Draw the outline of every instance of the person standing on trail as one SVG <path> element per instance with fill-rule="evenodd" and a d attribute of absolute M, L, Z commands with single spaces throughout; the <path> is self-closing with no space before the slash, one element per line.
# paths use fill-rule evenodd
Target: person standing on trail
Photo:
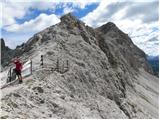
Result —
<path fill-rule="evenodd" d="M 22 72 L 22 64 L 20 60 L 19 60 L 17 56 L 14 60 L 13 58 L 12 61 L 16 66 L 15 71 L 17 76 L 19 80 L 19 84 L 20 83 L 24 82 L 22 80 L 21 70 Z"/>

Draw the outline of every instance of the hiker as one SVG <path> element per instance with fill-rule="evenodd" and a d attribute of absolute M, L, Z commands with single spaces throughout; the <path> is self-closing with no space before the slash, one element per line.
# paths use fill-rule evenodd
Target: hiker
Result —
<path fill-rule="evenodd" d="M 14 60 L 13 58 L 12 61 L 16 66 L 16 68 L 14 70 L 19 80 L 19 84 L 20 83 L 24 82 L 22 80 L 21 69 L 22 71 L 22 64 L 20 60 L 19 60 L 17 56 Z"/>

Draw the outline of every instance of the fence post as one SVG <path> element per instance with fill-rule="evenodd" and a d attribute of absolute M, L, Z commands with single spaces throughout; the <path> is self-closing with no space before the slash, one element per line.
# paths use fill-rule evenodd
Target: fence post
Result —
<path fill-rule="evenodd" d="M 69 69 L 69 61 L 67 59 L 67 72 Z"/>
<path fill-rule="evenodd" d="M 8 73 L 8 76 L 7 83 L 10 82 L 11 82 L 11 66 Z"/>
<path fill-rule="evenodd" d="M 31 68 L 30 66 L 31 75 L 32 73 L 32 60 L 30 60 Z"/>
<path fill-rule="evenodd" d="M 43 67 L 43 55 L 41 55 L 41 61 L 40 59 L 41 63 L 42 69 Z"/>
<path fill-rule="evenodd" d="M 57 65 L 56 63 L 57 72 L 59 72 L 59 59 L 57 57 Z"/>
<path fill-rule="evenodd" d="M 64 73 L 65 71 L 65 67 L 64 69 L 65 65 L 64 66 L 65 62 L 63 61 L 62 61 L 62 71 L 60 72 Z"/>

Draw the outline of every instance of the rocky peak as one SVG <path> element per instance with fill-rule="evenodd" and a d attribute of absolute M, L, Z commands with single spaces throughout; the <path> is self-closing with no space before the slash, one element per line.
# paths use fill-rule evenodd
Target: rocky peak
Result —
<path fill-rule="evenodd" d="M 14 54 L 14 50 L 10 49 L 9 47 L 5 45 L 5 42 L 3 38 L 1 38 L 1 63 L 3 68 L 4 66 L 9 64 L 9 62 L 13 56 Z"/>
<path fill-rule="evenodd" d="M 3 49 L 5 47 L 5 43 L 3 38 L 1 38 L 1 49 Z"/>
<path fill-rule="evenodd" d="M 111 22 L 109 22 L 95 29 L 98 31 L 104 34 L 105 35 L 112 37 L 113 38 L 122 39 L 124 40 L 120 42 L 124 42 L 128 44 L 129 46 L 129 44 L 133 44 L 133 43 L 129 36 L 118 28 L 119 27 L 115 26 L 117 25 Z"/>
<path fill-rule="evenodd" d="M 153 72 L 151 68 L 146 59 L 146 56 L 144 52 L 139 48 L 135 45 L 134 44 L 129 36 L 118 28 L 114 23 L 110 22 L 106 23 L 108 24 L 105 24 L 98 28 L 96 28 L 97 31 L 101 33 L 102 33 L 103 38 L 107 41 L 103 41 L 103 45 L 104 44 L 106 43 L 108 45 L 111 50 L 110 46 L 113 46 L 117 47 L 118 48 L 117 51 L 113 49 L 114 52 L 112 53 L 118 53 L 119 51 L 119 54 L 123 55 L 125 59 L 126 59 L 129 64 L 129 66 L 133 67 L 135 69 L 142 67 L 148 72 L 153 74 Z"/>
<path fill-rule="evenodd" d="M 66 23 L 71 22 L 75 22 L 79 21 L 77 18 L 70 13 L 69 13 L 65 15 L 63 15 L 60 19 L 62 20 L 60 21 Z"/>
<path fill-rule="evenodd" d="M 112 29 L 117 29 L 116 25 L 114 23 L 110 22 L 107 23 L 96 29 L 98 30 L 102 32 L 102 33 L 106 33 Z"/>
<path fill-rule="evenodd" d="M 3 38 L 1 38 L 1 49 L 3 50 L 7 50 L 5 51 L 12 50 L 7 46 L 5 44 L 5 42 Z"/>
<path fill-rule="evenodd" d="M 65 24 L 66 25 L 70 28 L 77 27 L 81 27 L 79 26 L 85 25 L 83 22 L 78 19 L 73 15 L 71 13 L 67 13 L 69 14 L 64 15 L 60 18 L 61 20 L 61 24 Z"/>

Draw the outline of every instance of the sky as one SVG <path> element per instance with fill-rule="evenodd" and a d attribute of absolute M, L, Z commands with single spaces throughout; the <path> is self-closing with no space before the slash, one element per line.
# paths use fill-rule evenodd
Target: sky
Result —
<path fill-rule="evenodd" d="M 84 22 L 88 25 L 94 28 L 98 27 L 108 22 L 112 22 L 116 24 L 122 31 L 129 35 L 134 43 L 147 54 L 153 56 L 159 55 L 159 35 L 158 37 L 159 31 L 158 25 L 159 13 L 159 0 L 122 0 L 119 2 L 121 0 L 0 0 L 0 20 L 1 18 L 0 24 L 0 28 L 1 32 L 0 37 L 4 38 L 6 45 L 13 49 L 17 46 L 25 42 L 30 38 L 36 33 L 52 25 L 56 24 L 60 22 L 60 17 L 65 14 L 72 12 L 76 17 Z"/>

